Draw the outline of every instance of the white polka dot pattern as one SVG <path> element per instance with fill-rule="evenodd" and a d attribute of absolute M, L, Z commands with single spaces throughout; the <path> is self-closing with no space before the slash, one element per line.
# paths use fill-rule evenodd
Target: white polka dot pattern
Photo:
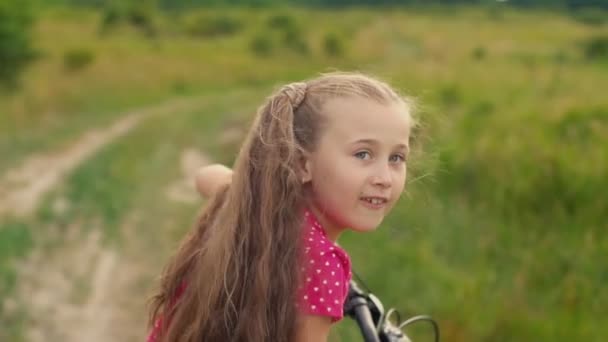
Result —
<path fill-rule="evenodd" d="M 344 250 L 327 238 L 326 233 L 312 213 L 306 210 L 303 231 L 303 258 L 300 269 L 302 282 L 299 288 L 298 301 L 296 305 L 299 311 L 308 314 L 326 316 L 331 317 L 333 323 L 343 318 L 343 305 L 348 292 L 348 285 L 352 276 L 350 258 Z M 158 318 L 147 338 L 146 342 L 158 342 L 160 335 L 162 318 Z M 176 298 L 172 301 L 172 306 L 187 286 L 184 282 L 178 290 Z"/>
<path fill-rule="evenodd" d="M 303 260 L 301 269 L 303 282 L 300 286 L 297 306 L 300 311 L 306 314 L 318 315 L 331 317 L 333 323 L 343 318 L 343 305 L 348 292 L 348 286 L 351 276 L 350 258 L 344 250 L 327 238 L 325 231 L 312 213 L 306 210 L 303 231 Z"/>

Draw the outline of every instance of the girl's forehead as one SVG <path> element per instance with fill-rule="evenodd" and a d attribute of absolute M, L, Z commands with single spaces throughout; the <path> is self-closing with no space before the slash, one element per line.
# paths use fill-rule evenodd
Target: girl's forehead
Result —
<path fill-rule="evenodd" d="M 365 138 L 370 138 L 378 140 L 393 141 L 399 141 L 406 144 L 409 138 L 411 123 L 411 118 L 409 113 L 409 109 L 404 103 L 400 102 L 381 103 L 375 100 L 356 97 L 358 98 L 340 98 L 328 100 L 325 104 L 323 110 L 326 121 L 325 133 L 339 140 L 353 140 Z"/>

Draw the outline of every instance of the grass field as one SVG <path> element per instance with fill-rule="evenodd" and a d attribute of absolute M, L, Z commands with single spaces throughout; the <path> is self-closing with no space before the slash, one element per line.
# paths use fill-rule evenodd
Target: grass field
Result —
<path fill-rule="evenodd" d="M 415 141 L 418 148 L 412 162 L 407 194 L 377 232 L 364 236 L 347 232 L 339 241 L 351 254 L 355 270 L 386 305 L 398 308 L 407 316 L 427 312 L 439 321 L 444 341 L 602 341 L 608 331 L 604 323 L 608 305 L 607 226 L 608 206 L 604 193 L 608 186 L 608 56 L 591 57 L 587 49 L 594 38 L 608 36 L 608 25 L 586 25 L 563 13 L 469 8 L 433 9 L 355 9 L 331 11 L 301 9 L 213 10 L 153 16 L 154 35 L 124 22 L 101 34 L 101 12 L 56 8 L 40 12 L 34 38 L 41 55 L 24 76 L 20 90 L 0 95 L 0 197 L 21 187 L 4 176 L 37 157 L 45 161 L 32 170 L 31 182 L 60 165 L 67 165 L 33 211 L 24 214 L 2 213 L 0 226 L 0 341 L 63 341 L 141 340 L 145 333 L 145 296 L 155 285 L 161 267 L 191 225 L 201 204 L 186 185 L 193 165 L 205 158 L 230 164 L 255 109 L 275 86 L 335 69 L 366 71 L 385 79 L 418 100 L 421 126 Z M 138 122 L 74 163 L 59 163 L 92 130 L 106 130 L 123 117 L 139 113 Z M 358 341 L 356 325 L 346 320 L 337 325 L 331 340 Z M 411 333 L 423 341 L 429 330 L 421 327 Z M 78 54 L 88 56 L 81 65 L 72 59 Z"/>

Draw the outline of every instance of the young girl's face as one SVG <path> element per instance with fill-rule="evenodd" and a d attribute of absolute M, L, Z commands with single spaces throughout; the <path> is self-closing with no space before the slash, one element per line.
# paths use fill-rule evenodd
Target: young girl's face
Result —
<path fill-rule="evenodd" d="M 401 103 L 383 104 L 368 99 L 357 97 L 330 99 L 323 107 L 323 114 L 326 119 L 316 150 L 307 156 L 304 180 L 310 182 L 310 206 L 333 241 L 346 227 L 358 231 L 367 231 L 374 230 L 393 207 L 403 190 L 406 177 L 406 168 L 405 159 L 408 153 L 411 118 L 405 105 Z"/>

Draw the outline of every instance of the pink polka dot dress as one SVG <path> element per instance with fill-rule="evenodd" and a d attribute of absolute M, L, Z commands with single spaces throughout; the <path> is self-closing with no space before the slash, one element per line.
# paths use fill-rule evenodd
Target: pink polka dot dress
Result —
<path fill-rule="evenodd" d="M 333 323 L 343 318 L 343 306 L 347 296 L 350 282 L 352 276 L 350 259 L 347 253 L 328 238 L 325 231 L 312 212 L 306 209 L 303 231 L 303 253 L 302 264 L 300 269 L 302 281 L 299 289 L 297 306 L 299 311 L 305 314 L 325 316 L 330 317 Z"/>
<path fill-rule="evenodd" d="M 350 259 L 346 252 L 327 237 L 326 233 L 314 215 L 310 210 L 305 210 L 302 233 L 302 249 L 300 269 L 301 284 L 299 285 L 296 306 L 299 312 L 304 314 L 330 317 L 332 322 L 337 322 L 343 318 L 343 306 L 347 296 L 350 282 L 352 276 Z M 160 340 L 162 319 L 158 317 L 146 340 L 148 342 L 155 342 Z M 187 286 L 184 282 L 179 289 L 176 297 L 172 301 L 171 305 L 174 305 Z"/>

